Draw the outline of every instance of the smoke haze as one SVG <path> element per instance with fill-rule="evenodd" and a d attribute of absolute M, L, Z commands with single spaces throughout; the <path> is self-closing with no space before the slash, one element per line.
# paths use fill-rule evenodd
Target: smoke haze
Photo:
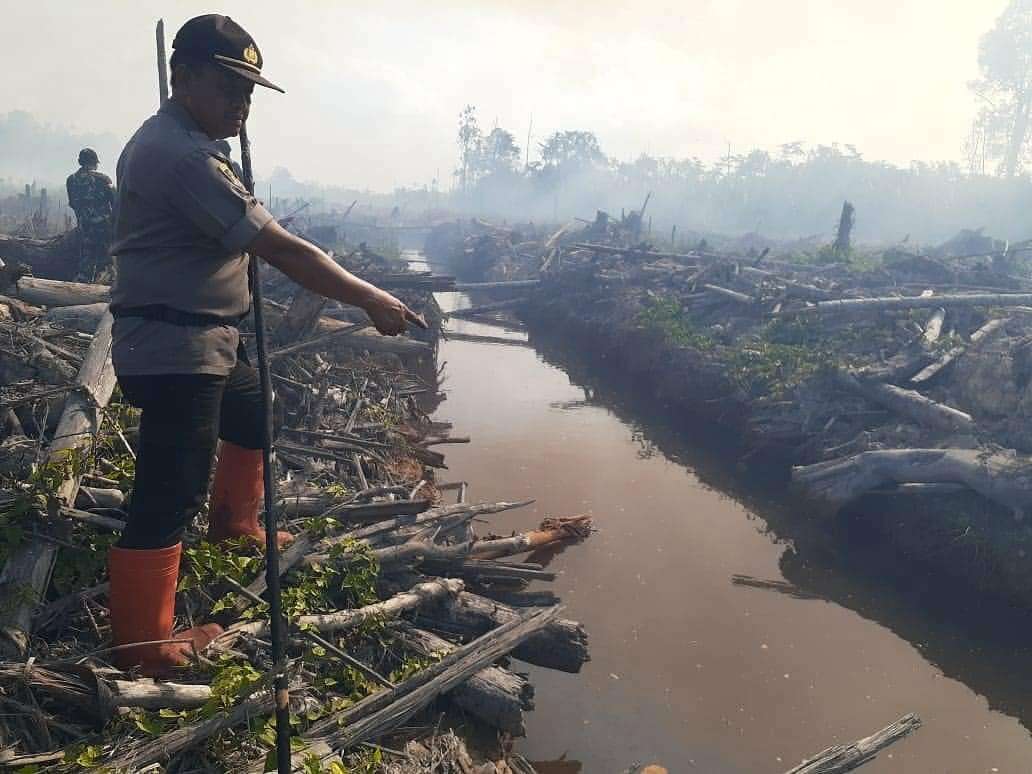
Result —
<path fill-rule="evenodd" d="M 165 17 L 168 42 L 186 18 L 214 10 L 232 15 L 255 36 L 264 53 L 267 75 L 287 88 L 288 94 L 259 93 L 253 114 L 252 132 L 259 175 L 286 166 L 299 179 L 386 191 L 399 186 L 452 185 L 457 115 L 465 104 L 477 105 L 482 127 L 503 126 L 525 147 L 532 116 L 531 162 L 539 143 L 554 130 L 593 130 L 606 154 L 625 162 L 642 154 L 715 160 L 728 151 L 739 153 L 794 141 L 854 144 L 866 157 L 906 165 L 912 160 L 957 160 L 977 105 L 966 84 L 977 75 L 977 42 L 1005 6 L 1002 0 L 974 3 L 874 0 L 844 2 L 732 0 L 622 3 L 522 2 L 394 2 L 387 4 L 224 2 L 218 8 L 199 2 L 1 2 L 0 7 L 0 112 L 25 110 L 41 123 L 86 136 L 111 135 L 120 144 L 157 105 L 153 28 L 157 17 Z M 0 137 L 0 177 L 26 176 L 25 151 Z M 74 158 L 52 159 L 48 151 L 38 160 L 37 177 L 74 167 Z"/>

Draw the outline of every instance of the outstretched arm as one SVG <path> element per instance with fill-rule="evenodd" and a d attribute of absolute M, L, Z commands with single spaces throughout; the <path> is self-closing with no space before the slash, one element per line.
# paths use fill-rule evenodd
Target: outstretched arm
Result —
<path fill-rule="evenodd" d="M 403 332 L 409 323 L 426 328 L 426 323 L 393 295 L 353 275 L 341 267 L 319 248 L 289 232 L 275 221 L 269 221 L 247 247 L 248 251 L 261 257 L 307 289 L 335 300 L 362 308 L 369 316 L 379 332 L 386 335 L 395 335 Z"/>

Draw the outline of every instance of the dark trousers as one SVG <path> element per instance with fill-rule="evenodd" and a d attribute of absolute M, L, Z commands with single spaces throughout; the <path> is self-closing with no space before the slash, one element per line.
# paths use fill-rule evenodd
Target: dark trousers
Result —
<path fill-rule="evenodd" d="M 154 549 L 168 547 L 178 542 L 205 502 L 217 441 L 221 439 L 249 449 L 264 448 L 266 434 L 260 383 L 254 368 L 239 360 L 229 376 L 197 374 L 173 374 L 146 376 L 119 376 L 119 384 L 128 403 L 142 410 L 134 487 L 129 508 L 129 519 L 117 545 L 129 549 Z"/>

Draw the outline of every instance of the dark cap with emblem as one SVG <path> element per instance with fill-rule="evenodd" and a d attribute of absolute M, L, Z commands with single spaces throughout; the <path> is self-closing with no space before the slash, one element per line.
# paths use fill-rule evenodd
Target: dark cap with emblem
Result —
<path fill-rule="evenodd" d="M 187 21 L 176 34 L 172 44 L 174 50 L 171 61 L 173 67 L 178 63 L 211 61 L 254 83 L 283 92 L 285 91 L 261 76 L 262 56 L 253 38 L 238 24 L 227 16 L 216 14 L 206 14 Z"/>

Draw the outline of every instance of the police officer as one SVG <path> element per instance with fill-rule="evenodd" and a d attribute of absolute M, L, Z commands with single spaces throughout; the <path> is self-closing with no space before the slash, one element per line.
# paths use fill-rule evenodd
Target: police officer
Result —
<path fill-rule="evenodd" d="M 137 130 L 124 149 L 117 165 L 118 211 L 113 249 L 117 271 L 112 293 L 114 367 L 125 398 L 142 411 L 135 483 L 126 528 L 109 556 L 112 637 L 117 645 L 167 640 L 171 636 L 182 533 L 206 500 L 211 462 L 219 450 L 209 509 L 209 540 L 246 536 L 265 542 L 257 512 L 262 492 L 263 406 L 257 373 L 241 357 L 237 324 L 249 311 L 248 256 L 260 256 L 307 289 L 364 309 L 380 333 L 395 336 L 420 319 L 394 296 L 348 273 L 321 250 L 287 232 L 245 188 L 217 141 L 238 134 L 248 114 L 255 84 L 281 91 L 261 75 L 263 59 L 253 38 L 229 17 L 212 14 L 190 19 L 175 36 L 171 61 L 172 97 Z M 140 645 L 115 651 L 122 667 L 138 666 L 144 674 L 159 675 L 184 662 L 191 647 L 203 647 L 221 630 L 212 623 L 175 634 L 180 643 Z M 291 536 L 280 532 L 281 544 Z"/>
<path fill-rule="evenodd" d="M 79 169 L 67 178 L 66 187 L 69 205 L 75 211 L 80 239 L 80 261 L 76 277 L 79 281 L 94 282 L 109 264 L 109 248 L 111 240 L 113 206 L 115 199 L 111 178 L 98 171 L 99 158 L 95 150 L 85 147 L 78 155 Z"/>

